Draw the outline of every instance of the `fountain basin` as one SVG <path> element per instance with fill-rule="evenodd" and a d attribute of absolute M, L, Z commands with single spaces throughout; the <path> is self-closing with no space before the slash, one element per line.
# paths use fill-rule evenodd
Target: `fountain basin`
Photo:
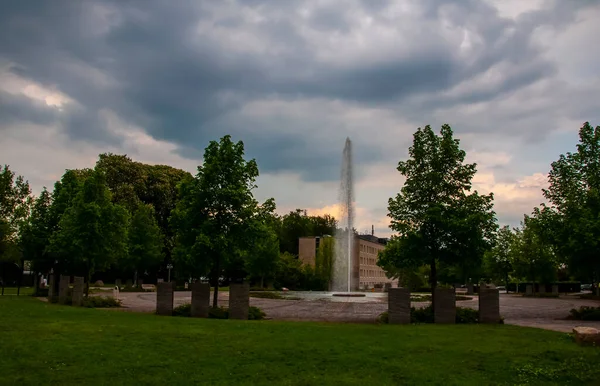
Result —
<path fill-rule="evenodd" d="M 332 296 L 337 297 L 364 297 L 367 295 L 363 293 L 333 293 Z"/>

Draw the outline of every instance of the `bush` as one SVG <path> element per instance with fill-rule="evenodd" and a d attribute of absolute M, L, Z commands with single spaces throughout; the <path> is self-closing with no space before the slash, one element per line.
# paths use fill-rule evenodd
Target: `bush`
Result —
<path fill-rule="evenodd" d="M 228 319 L 229 313 L 227 308 L 222 307 L 214 308 L 214 307 L 209 309 L 209 318 L 214 319 Z"/>
<path fill-rule="evenodd" d="M 593 307 L 583 306 L 578 309 L 572 309 L 570 312 L 570 319 L 589 321 L 600 321 L 600 307 Z"/>
<path fill-rule="evenodd" d="M 48 297 L 49 293 L 49 289 L 47 288 L 38 288 L 33 292 L 32 296 L 35 297 Z"/>
<path fill-rule="evenodd" d="M 262 310 L 257 307 L 253 306 L 249 306 L 249 313 L 248 320 L 262 320 L 264 319 L 266 315 Z"/>
<path fill-rule="evenodd" d="M 89 308 L 112 308 L 121 306 L 121 301 L 112 297 L 92 296 L 83 299 L 82 306 Z"/>
<path fill-rule="evenodd" d="M 471 324 L 479 322 L 478 317 L 479 316 L 478 311 L 470 308 L 456 307 L 456 324 Z"/>
<path fill-rule="evenodd" d="M 187 304 L 184 304 L 174 308 L 173 311 L 172 315 L 174 316 L 191 317 L 191 304 L 189 303 L 185 303 Z"/>
<path fill-rule="evenodd" d="M 389 322 L 389 314 L 387 311 L 382 313 L 377 317 L 377 323 L 382 324 L 388 324 Z"/>
<path fill-rule="evenodd" d="M 419 308 L 411 307 L 411 323 L 434 323 L 434 316 L 432 304 L 428 306 L 423 308 Z"/>

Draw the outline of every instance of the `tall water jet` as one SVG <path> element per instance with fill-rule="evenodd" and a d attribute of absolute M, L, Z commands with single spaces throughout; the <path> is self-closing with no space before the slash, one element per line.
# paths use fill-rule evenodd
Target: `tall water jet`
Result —
<path fill-rule="evenodd" d="M 352 141 L 347 137 L 343 152 L 341 172 L 341 178 L 339 196 L 339 204 L 340 212 L 338 217 L 339 221 L 339 228 L 335 236 L 335 245 L 333 271 L 331 287 L 332 291 L 350 292 L 354 289 L 352 277 L 354 240 L 354 195 L 353 176 L 352 153 Z"/>

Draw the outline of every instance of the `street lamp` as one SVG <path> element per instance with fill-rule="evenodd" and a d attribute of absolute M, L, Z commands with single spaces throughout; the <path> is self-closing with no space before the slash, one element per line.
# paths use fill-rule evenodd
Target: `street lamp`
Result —
<path fill-rule="evenodd" d="M 171 268 L 172 270 L 173 266 L 172 264 L 168 264 L 167 266 L 168 272 L 168 282 L 170 282 Z"/>

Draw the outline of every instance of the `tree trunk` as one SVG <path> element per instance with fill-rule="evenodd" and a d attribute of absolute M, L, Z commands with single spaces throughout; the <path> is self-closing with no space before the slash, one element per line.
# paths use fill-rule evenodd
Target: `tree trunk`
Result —
<path fill-rule="evenodd" d="M 20 269 L 20 273 L 17 286 L 17 296 L 21 295 L 20 294 L 20 290 L 22 282 L 23 273 L 24 269 L 24 260 L 22 260 L 21 263 Z"/>
<path fill-rule="evenodd" d="M 430 281 L 432 296 L 432 307 L 433 307 L 435 300 L 435 290 L 437 286 L 437 273 L 436 260 L 437 259 L 433 258 L 431 264 L 431 268 Z"/>
<path fill-rule="evenodd" d="M 214 281 L 215 289 L 213 295 L 213 308 L 217 308 L 218 306 L 218 293 L 219 287 L 220 259 L 221 258 L 217 257 L 215 266 L 213 281 Z"/>

